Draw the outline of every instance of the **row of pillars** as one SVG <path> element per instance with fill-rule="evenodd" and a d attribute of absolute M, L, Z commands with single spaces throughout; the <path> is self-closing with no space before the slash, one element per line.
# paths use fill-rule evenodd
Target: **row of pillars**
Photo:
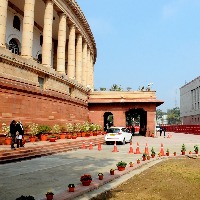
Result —
<path fill-rule="evenodd" d="M 58 13 L 59 17 L 58 41 L 57 54 L 57 65 L 56 69 L 59 73 L 63 74 L 67 74 L 68 78 L 74 79 L 79 83 L 85 86 L 89 85 L 92 90 L 94 88 L 93 84 L 94 66 L 94 58 L 89 48 L 81 33 L 77 34 L 77 39 L 76 36 L 76 25 L 72 22 L 68 24 L 69 30 L 68 53 L 68 61 L 67 72 L 65 71 L 66 43 L 67 14 L 63 12 Z M 25 0 L 24 9 L 23 28 L 22 37 L 21 52 L 21 56 L 28 58 L 32 58 L 33 38 L 34 18 L 34 14 L 35 0 Z M 52 36 L 53 14 L 53 4 L 52 0 L 46 0 L 45 3 L 44 21 L 43 34 L 42 57 L 42 65 L 48 67 L 52 67 Z M 0 42 L 0 46 L 6 48 L 6 24 L 7 20 L 8 0 L 1 0 L 0 7 Z"/>

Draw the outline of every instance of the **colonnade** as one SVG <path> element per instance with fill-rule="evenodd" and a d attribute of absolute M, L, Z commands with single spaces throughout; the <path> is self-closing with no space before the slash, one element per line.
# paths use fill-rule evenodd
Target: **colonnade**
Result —
<path fill-rule="evenodd" d="M 70 21 L 70 19 L 64 11 L 57 11 L 59 18 L 58 34 L 57 59 L 57 64 L 56 68 L 57 72 L 63 74 L 67 74 L 68 78 L 76 80 L 79 83 L 85 86 L 89 86 L 93 90 L 94 86 L 93 82 L 94 70 L 94 58 L 93 51 L 91 51 L 90 46 L 82 33 L 78 29 L 73 21 Z M 34 16 L 35 0 L 25 0 L 24 8 L 23 29 L 22 33 L 21 52 L 21 56 L 30 59 L 32 58 L 33 40 Z M 48 67 L 52 67 L 52 38 L 53 20 L 54 2 L 51 0 L 45 0 L 44 21 L 43 33 L 42 56 L 42 65 Z M 6 27 L 8 4 L 8 0 L 1 0 L 0 7 L 0 46 L 6 48 Z M 66 58 L 66 50 L 68 53 L 68 60 L 67 73 L 65 69 Z M 69 35 L 68 46 L 66 46 L 67 30 L 67 25 L 69 28 Z"/>

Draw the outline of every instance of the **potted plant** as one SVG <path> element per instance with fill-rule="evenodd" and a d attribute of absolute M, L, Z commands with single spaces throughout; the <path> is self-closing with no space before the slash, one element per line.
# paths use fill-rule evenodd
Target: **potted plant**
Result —
<path fill-rule="evenodd" d="M 81 125 L 82 137 L 87 137 L 85 136 L 89 137 L 90 135 L 88 132 L 90 127 L 89 122 L 85 121 L 87 122 L 85 122 Z"/>
<path fill-rule="evenodd" d="M 81 133 L 81 124 L 80 123 L 76 123 L 75 125 L 74 123 L 74 130 L 77 135 L 77 137 L 81 137 L 82 136 Z"/>
<path fill-rule="evenodd" d="M 76 139 L 77 138 L 77 134 L 76 133 L 72 133 L 72 139 Z"/>
<path fill-rule="evenodd" d="M 110 175 L 114 175 L 114 173 L 115 169 L 110 169 Z"/>
<path fill-rule="evenodd" d="M 54 193 L 52 191 L 48 191 L 46 194 L 46 196 L 47 200 L 53 200 Z"/>
<path fill-rule="evenodd" d="M 92 180 L 92 178 L 90 174 L 85 174 L 81 176 L 80 181 L 81 181 L 83 186 L 89 186 Z"/>
<path fill-rule="evenodd" d="M 137 159 L 137 164 L 140 164 L 140 159 Z"/>
<path fill-rule="evenodd" d="M 66 123 L 66 125 L 67 137 L 66 135 L 67 139 L 71 139 L 73 131 L 74 131 L 74 127 L 72 123 Z"/>
<path fill-rule="evenodd" d="M 69 192 L 74 192 L 75 188 L 75 185 L 73 184 L 69 184 L 68 186 Z"/>
<path fill-rule="evenodd" d="M 6 123 L 2 123 L 2 131 L 6 137 L 5 140 L 5 144 L 7 145 L 11 145 L 12 141 L 12 139 L 10 135 L 10 126 L 7 126 Z"/>
<path fill-rule="evenodd" d="M 145 154 L 144 152 L 142 157 L 143 161 L 145 161 L 147 156 L 146 152 Z"/>
<path fill-rule="evenodd" d="M 30 131 L 29 134 L 32 135 L 28 138 L 30 138 L 30 142 L 35 142 L 36 138 L 37 133 L 38 135 L 39 129 L 39 125 L 35 123 L 31 123 L 33 124 L 29 124 L 28 127 Z"/>
<path fill-rule="evenodd" d="M 40 137 L 41 141 L 46 141 L 47 139 L 47 132 L 48 134 L 51 130 L 51 127 L 47 125 L 39 125 L 38 130 L 39 135 L 40 133 Z"/>
<path fill-rule="evenodd" d="M 152 158 L 154 158 L 156 153 L 155 152 L 154 148 L 152 146 L 151 153 Z"/>
<path fill-rule="evenodd" d="M 194 148 L 195 153 L 198 154 L 199 149 L 198 145 L 195 145 Z"/>
<path fill-rule="evenodd" d="M 186 147 L 184 143 L 181 148 L 182 155 L 185 155 Z"/>
<path fill-rule="evenodd" d="M 176 156 L 176 152 L 172 153 L 175 155 L 173 156 Z"/>
<path fill-rule="evenodd" d="M 147 155 L 147 160 L 150 160 L 150 155 Z"/>
<path fill-rule="evenodd" d="M 117 163 L 116 166 L 117 166 L 119 171 L 121 171 L 125 170 L 125 168 L 127 164 L 126 162 L 121 161 Z"/>
<path fill-rule="evenodd" d="M 151 137 L 154 137 L 154 132 L 152 132 L 151 135 Z"/>
<path fill-rule="evenodd" d="M 34 197 L 29 195 L 30 196 L 25 196 L 21 195 L 23 196 L 16 198 L 16 200 L 35 200 L 35 198 Z"/>
<path fill-rule="evenodd" d="M 166 156 L 169 156 L 169 149 L 167 148 L 166 152 Z"/>
<path fill-rule="evenodd" d="M 189 151 L 189 154 L 192 154 L 192 151 Z"/>
<path fill-rule="evenodd" d="M 99 180 L 103 180 L 103 173 L 98 173 Z"/>
<path fill-rule="evenodd" d="M 133 167 L 135 165 L 133 164 L 135 163 L 131 162 L 129 163 L 130 167 Z"/>

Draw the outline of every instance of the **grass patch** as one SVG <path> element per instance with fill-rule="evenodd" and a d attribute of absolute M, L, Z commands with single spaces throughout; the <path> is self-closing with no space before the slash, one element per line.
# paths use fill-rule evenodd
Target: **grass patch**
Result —
<path fill-rule="evenodd" d="M 112 200 L 116 199 L 123 200 L 132 200 L 130 199 L 139 200 L 180 200 L 195 200 L 200 199 L 200 159 L 191 159 L 188 158 L 184 159 L 171 159 L 164 161 L 133 177 L 116 188 L 101 194 L 91 200 Z"/>

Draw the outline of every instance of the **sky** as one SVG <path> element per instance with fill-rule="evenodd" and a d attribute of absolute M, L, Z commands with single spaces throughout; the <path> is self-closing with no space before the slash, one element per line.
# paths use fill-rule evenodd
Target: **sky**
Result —
<path fill-rule="evenodd" d="M 151 89 L 155 91 L 158 100 L 165 101 L 162 105 L 156 108 L 166 112 L 169 109 L 180 106 L 180 88 L 200 75 L 200 0 L 76 0 L 84 14 L 89 24 L 95 39 L 97 50 L 97 59 L 94 68 L 94 88 L 98 90 L 103 87 L 109 90 L 114 83 L 126 90 L 128 86 L 135 90 L 142 86 L 147 87 L 148 83 L 153 83 Z"/>

